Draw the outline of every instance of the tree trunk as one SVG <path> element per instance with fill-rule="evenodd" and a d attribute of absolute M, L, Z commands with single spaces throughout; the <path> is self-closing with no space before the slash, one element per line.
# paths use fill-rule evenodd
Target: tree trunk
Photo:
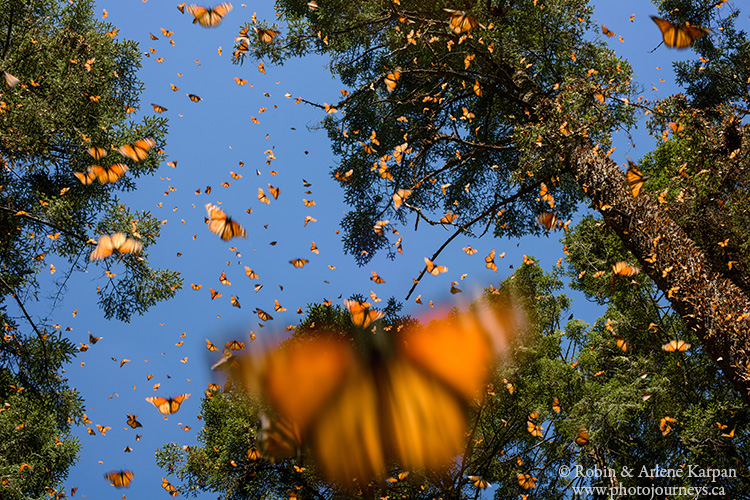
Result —
<path fill-rule="evenodd" d="M 639 261 L 643 269 L 667 296 L 673 307 L 689 328 L 693 329 L 702 340 L 703 346 L 746 403 L 750 403 L 750 299 L 735 283 L 713 268 L 705 253 L 668 214 L 651 199 L 644 195 L 634 198 L 620 169 L 606 154 L 589 142 L 573 148 L 569 157 L 577 181 L 607 223 Z"/>

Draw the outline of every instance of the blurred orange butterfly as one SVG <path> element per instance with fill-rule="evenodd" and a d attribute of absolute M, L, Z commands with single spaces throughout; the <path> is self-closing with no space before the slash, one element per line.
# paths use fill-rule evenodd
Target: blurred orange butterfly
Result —
<path fill-rule="evenodd" d="M 128 170 L 128 166 L 122 163 L 119 163 L 107 166 L 95 165 L 90 166 L 85 177 L 88 179 L 92 176 L 98 180 L 101 184 L 113 183 L 120 179 Z M 87 183 L 78 174 L 80 173 L 73 173 L 85 184 Z"/>
<path fill-rule="evenodd" d="M 188 93 L 187 95 L 191 101 L 196 102 L 198 102 L 202 100 L 202 99 L 200 96 L 193 94 Z"/>
<path fill-rule="evenodd" d="M 459 34 L 462 32 L 468 31 L 478 26 L 485 28 L 476 19 L 464 11 L 444 8 L 443 10 L 449 13 L 451 17 L 450 18 L 449 25 L 450 29 L 454 31 L 454 33 Z"/>
<path fill-rule="evenodd" d="M 305 266 L 309 261 L 306 259 L 298 258 L 289 261 L 290 264 L 297 268 L 301 268 Z"/>
<path fill-rule="evenodd" d="M 582 447 L 589 443 L 589 434 L 584 426 L 580 426 L 577 435 L 575 439 L 575 444 Z"/>
<path fill-rule="evenodd" d="M 152 107 L 153 107 L 155 112 L 160 113 L 161 113 L 168 110 L 168 109 L 162 106 L 152 103 Z"/>
<path fill-rule="evenodd" d="M 690 349 L 691 344 L 687 343 L 682 340 L 673 340 L 668 343 L 662 346 L 662 349 L 668 352 L 682 352 Z"/>
<path fill-rule="evenodd" d="M 104 476 L 107 479 L 117 488 L 129 487 L 132 480 L 134 476 L 133 472 L 128 470 L 120 470 L 120 471 L 107 472 Z"/>
<path fill-rule="evenodd" d="M 547 232 L 551 231 L 552 229 L 556 227 L 558 222 L 557 213 L 553 211 L 549 212 L 546 212 L 538 216 L 537 221 L 542 227 L 544 227 Z"/>
<path fill-rule="evenodd" d="M 255 27 L 253 27 L 259 39 L 262 43 L 270 43 L 280 32 L 276 30 L 270 29 L 262 29 Z"/>
<path fill-rule="evenodd" d="M 107 155 L 107 151 L 105 149 L 98 147 L 90 147 L 87 152 L 90 155 L 97 161 L 101 160 L 101 159 Z"/>
<path fill-rule="evenodd" d="M 529 474 L 525 474 L 517 473 L 518 482 L 521 487 L 526 490 L 526 489 L 535 488 L 536 486 L 536 477 L 533 477 Z"/>
<path fill-rule="evenodd" d="M 122 155 L 126 156 L 136 162 L 144 161 L 148 155 L 148 151 L 156 145 L 156 142 L 150 138 L 136 140 L 133 145 L 125 145 L 118 148 L 118 150 Z"/>
<path fill-rule="evenodd" d="M 664 43 L 667 47 L 681 49 L 688 48 L 695 40 L 713 32 L 712 30 L 699 26 L 694 26 L 687 23 L 684 25 L 677 25 L 665 19 L 655 16 L 650 17 L 656 23 L 662 34 Z"/>
<path fill-rule="evenodd" d="M 295 458 L 301 450 L 302 444 L 302 440 L 299 426 L 290 420 L 282 417 L 269 418 L 266 414 L 260 414 L 261 429 L 256 438 L 260 443 L 262 452 L 270 461 L 282 460 L 288 458 Z"/>
<path fill-rule="evenodd" d="M 401 73 L 401 68 L 396 68 L 393 72 L 387 73 L 384 79 L 388 92 L 392 92 L 396 88 L 398 80 L 400 79 Z"/>
<path fill-rule="evenodd" d="M 115 251 L 122 254 L 129 253 L 138 253 L 142 248 L 142 243 L 128 237 L 123 233 L 118 232 L 111 235 L 104 235 L 100 237 L 98 244 L 90 256 L 90 260 L 99 260 L 108 257 Z"/>
<path fill-rule="evenodd" d="M 208 213 L 209 223 L 209 230 L 214 233 L 219 235 L 223 240 L 227 241 L 234 237 L 247 237 L 247 234 L 244 228 L 238 223 L 234 221 L 229 217 L 219 208 L 211 203 L 208 203 L 204 206 Z"/>
<path fill-rule="evenodd" d="M 433 275 L 436 276 L 441 273 L 447 272 L 448 268 L 444 266 L 435 265 L 432 261 L 425 257 L 424 259 L 426 266 L 428 272 Z"/>
<path fill-rule="evenodd" d="M 159 412 L 166 415 L 174 413 L 178 411 L 182 402 L 190 396 L 190 393 L 185 393 L 172 398 L 154 397 L 148 397 L 144 399 L 153 404 Z"/>
<path fill-rule="evenodd" d="M 214 7 L 210 8 L 191 4 L 186 6 L 185 9 L 194 16 L 193 24 L 198 23 L 202 26 L 207 27 L 214 27 L 219 25 L 228 12 L 232 10 L 233 6 L 230 2 L 225 2 Z"/>
<path fill-rule="evenodd" d="M 492 338 L 506 342 L 514 318 L 508 309 L 497 310 L 481 307 L 469 314 L 459 314 L 449 320 L 434 321 L 420 329 L 405 329 L 394 335 L 371 325 L 380 314 L 353 300 L 345 304 L 358 331 L 369 339 L 376 334 L 393 343 L 390 353 L 356 350 L 348 339 L 320 332 L 313 337 L 294 337 L 261 358 L 245 357 L 235 365 L 231 375 L 241 378 L 250 390 L 264 397 L 281 418 L 277 421 L 264 422 L 264 428 L 278 431 L 276 459 L 293 456 L 302 444 L 310 444 L 325 476 L 346 486 L 351 485 L 352 477 L 361 480 L 384 476 L 387 464 L 397 461 L 406 468 L 433 468 L 447 465 L 465 447 L 466 407 L 483 394 L 494 354 Z M 266 454 L 272 453 L 266 444 Z"/>

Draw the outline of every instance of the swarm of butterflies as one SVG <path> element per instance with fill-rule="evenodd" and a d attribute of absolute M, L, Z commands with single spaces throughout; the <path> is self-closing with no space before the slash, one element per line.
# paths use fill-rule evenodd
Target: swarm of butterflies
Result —
<path fill-rule="evenodd" d="M 262 356 L 235 358 L 230 347 L 215 368 L 226 369 L 249 389 L 267 400 L 277 413 L 261 416 L 262 428 L 258 438 L 262 450 L 250 449 L 248 456 L 255 459 L 283 460 L 310 450 L 315 456 L 328 478 L 343 484 L 384 476 L 386 464 L 396 460 L 406 468 L 436 469 L 450 464 L 462 451 L 466 429 L 466 409 L 482 397 L 495 354 L 503 350 L 513 330 L 523 321 L 509 308 L 491 311 L 487 305 L 472 313 L 464 313 L 452 320 L 435 321 L 422 330 L 392 331 L 377 322 L 383 315 L 365 303 L 346 301 L 351 318 L 360 335 L 376 335 L 384 341 L 363 354 L 351 341 L 325 335 L 295 339 Z M 115 183 L 128 171 L 128 165 L 120 162 L 106 164 L 107 150 L 94 146 L 87 151 L 95 162 L 86 171 L 73 173 L 83 185 Z M 651 15 L 662 35 L 665 46 L 683 50 L 712 30 L 687 23 L 679 24 Z M 100 237 L 89 259 L 102 260 L 114 254 L 137 254 L 143 247 L 142 243 L 120 232 Z M 206 203 L 208 229 L 226 241 L 236 237 L 247 238 L 246 230 L 216 205 Z M 209 28 L 218 26 L 234 6 L 228 2 L 208 7 L 182 3 L 176 8 L 193 16 L 193 23 Z M 485 27 L 466 11 L 447 9 L 449 29 L 458 34 Z M 146 138 L 115 148 L 121 155 L 137 163 L 143 161 L 156 144 L 153 139 Z M 190 393 L 171 397 L 149 397 L 145 399 L 164 415 L 176 413 Z M 634 197 L 638 197 L 646 178 L 628 157 L 627 181 Z M 116 488 L 128 487 L 134 476 L 131 470 L 106 472 L 105 476 Z M 554 210 L 540 215 L 537 222 L 548 232 L 560 224 Z M 400 66 L 383 77 L 388 93 L 396 89 L 402 73 Z M 638 270 L 621 261 L 613 267 L 612 278 L 637 274 Z M 261 43 L 271 43 L 279 34 L 278 30 L 253 28 Z M 691 346 L 679 339 L 662 346 L 666 352 L 684 352 Z M 586 428 L 581 426 L 574 443 L 585 447 L 590 440 Z M 448 270 L 425 258 L 427 272 L 436 275 Z M 519 474 L 519 484 L 525 489 L 534 488 L 536 478 Z M 412 192 L 400 189 L 393 199 L 397 210 Z M 4 70 L 5 87 L 14 88 L 20 81 Z M 235 40 L 247 49 L 250 40 L 246 29 Z M 490 486 L 486 481 L 470 475 L 477 489 Z M 178 492 L 165 478 L 162 487 L 174 497 Z M 141 427 L 136 415 L 128 415 L 128 426 Z M 289 261 L 294 267 L 304 267 L 306 258 Z M 494 265 L 494 252 L 486 259 L 488 268 Z M 260 188 L 258 198 L 268 204 L 268 199 Z M 318 10 L 318 2 L 309 1 L 308 8 Z M 195 103 L 202 99 L 197 95 L 187 94 Z M 279 190 L 268 185 L 275 199 Z M 157 113 L 167 109 L 153 105 Z M 258 309 L 261 319 L 268 314 Z"/>
<path fill-rule="evenodd" d="M 227 370 L 235 381 L 266 400 L 274 410 L 274 414 L 261 416 L 262 430 L 257 437 L 260 449 L 249 450 L 249 455 L 274 461 L 312 453 L 327 479 L 344 486 L 362 485 L 374 478 L 383 478 L 388 466 L 395 462 L 406 468 L 437 471 L 449 465 L 464 450 L 467 422 L 467 408 L 483 398 L 496 354 L 505 351 L 509 340 L 523 322 L 523 315 L 511 306 L 482 306 L 453 318 L 434 320 L 423 328 L 391 328 L 381 323 L 382 312 L 372 309 L 368 302 L 344 301 L 356 331 L 353 340 L 318 332 L 313 336 L 297 336 L 285 342 L 277 349 L 262 355 L 236 357 L 229 352 L 213 368 Z"/>

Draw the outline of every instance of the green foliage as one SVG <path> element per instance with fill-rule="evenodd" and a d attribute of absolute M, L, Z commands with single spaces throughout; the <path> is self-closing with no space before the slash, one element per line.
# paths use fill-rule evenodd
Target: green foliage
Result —
<path fill-rule="evenodd" d="M 377 220 L 406 221 L 408 213 L 429 224 L 450 225 L 470 235 L 475 224 L 493 228 L 496 236 L 513 236 L 540 232 L 535 217 L 551 208 L 537 197 L 543 182 L 555 198 L 561 219 L 567 218 L 583 195 L 568 174 L 567 162 L 552 147 L 552 143 L 585 136 L 607 145 L 612 128 L 633 122 L 631 110 L 617 98 L 630 96 L 630 67 L 600 43 L 587 40 L 591 10 L 584 0 L 545 1 L 543 9 L 529 0 L 496 5 L 472 1 L 459 6 L 483 25 L 459 34 L 448 28 L 449 15 L 443 8 L 458 8 L 454 3 L 407 1 L 329 2 L 325 8 L 311 10 L 300 0 L 279 0 L 276 5 L 288 32 L 269 44 L 251 37 L 252 51 L 237 52 L 234 59 L 240 63 L 249 55 L 278 62 L 313 51 L 330 57 L 331 69 L 352 91 L 332 107 L 324 124 L 341 162 L 334 174 L 341 184 L 352 210 L 343 219 L 345 249 L 362 266 L 383 248 L 390 248 L 387 236 L 372 231 Z M 399 212 L 391 203 L 392 197 L 400 188 L 412 191 Z M 399 72 L 393 90 L 386 89 L 385 78 Z M 446 211 L 458 216 L 451 222 L 439 221 Z M 594 99 L 597 93 L 607 96 L 606 105 Z"/>

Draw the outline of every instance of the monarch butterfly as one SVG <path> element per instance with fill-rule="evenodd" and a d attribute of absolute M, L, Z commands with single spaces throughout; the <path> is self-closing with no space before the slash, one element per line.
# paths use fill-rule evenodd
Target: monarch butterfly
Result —
<path fill-rule="evenodd" d="M 395 210 L 399 210 L 402 203 L 412 194 L 412 190 L 404 189 L 399 189 L 392 197 L 394 205 Z"/>
<path fill-rule="evenodd" d="M 258 316 L 260 320 L 265 321 L 273 320 L 273 317 L 269 314 L 263 310 L 257 307 L 255 311 Z"/>
<path fill-rule="evenodd" d="M 536 488 L 536 477 L 532 477 L 530 474 L 525 474 L 517 473 L 517 477 L 519 485 L 524 489 Z"/>
<path fill-rule="evenodd" d="M 92 252 L 90 256 L 90 261 L 99 260 L 108 257 L 115 251 L 122 254 L 129 253 L 138 253 L 142 248 L 142 243 L 128 237 L 123 233 L 118 232 L 111 235 L 105 235 L 101 236 L 96 247 Z"/>
<path fill-rule="evenodd" d="M 87 178 L 92 175 L 102 184 L 113 183 L 120 179 L 128 169 L 128 166 L 122 163 L 119 163 L 107 166 L 95 165 L 90 166 L 87 174 Z"/>
<path fill-rule="evenodd" d="M 87 172 L 74 172 L 73 175 L 80 180 L 81 183 L 85 185 L 89 185 L 96 179 L 96 175 L 92 172 L 90 166 Z"/>
<path fill-rule="evenodd" d="M 345 300 L 344 303 L 351 316 L 352 322 L 355 325 L 364 328 L 368 327 L 373 322 L 383 317 L 384 313 L 375 309 L 370 309 L 371 305 L 370 303 L 351 300 Z"/>
<path fill-rule="evenodd" d="M 530 434 L 534 437 L 540 437 L 544 434 L 542 434 L 543 427 L 542 429 L 541 425 L 537 425 L 530 421 L 528 421 L 527 424 L 527 429 Z"/>
<path fill-rule="evenodd" d="M 690 349 L 691 344 L 687 343 L 682 340 L 673 340 L 668 343 L 662 346 L 662 349 L 668 352 L 682 352 Z"/>
<path fill-rule="evenodd" d="M 290 264 L 297 268 L 301 268 L 305 266 L 309 261 L 306 259 L 298 258 L 289 261 Z"/>
<path fill-rule="evenodd" d="M 436 276 L 441 273 L 447 272 L 448 268 L 445 266 L 440 266 L 436 265 L 429 259 L 425 257 L 424 260 L 426 265 L 427 271 L 434 276 Z"/>
<path fill-rule="evenodd" d="M 582 447 L 587 445 L 589 442 L 589 434 L 584 426 L 580 426 L 577 435 L 575 439 L 575 444 Z"/>
<path fill-rule="evenodd" d="M 268 185 L 269 191 L 272 195 L 274 199 L 278 199 L 278 197 L 280 194 L 280 188 L 275 187 L 269 184 Z"/>
<path fill-rule="evenodd" d="M 166 478 L 162 478 L 162 487 L 173 497 L 178 495 L 179 493 L 177 489 L 172 484 L 168 482 Z"/>
<path fill-rule="evenodd" d="M 561 411 L 561 406 L 559 401 L 557 397 L 555 397 L 553 401 L 552 407 L 555 412 L 559 414 Z"/>
<path fill-rule="evenodd" d="M 191 101 L 195 102 L 199 102 L 203 99 L 200 96 L 193 94 L 188 93 L 187 95 Z"/>
<path fill-rule="evenodd" d="M 121 470 L 119 471 L 114 471 L 104 474 L 104 477 L 107 479 L 117 488 L 129 487 L 132 480 L 134 476 L 133 472 L 128 470 Z"/>
<path fill-rule="evenodd" d="M 103 158 L 107 155 L 107 151 L 105 149 L 98 147 L 92 147 L 87 150 L 87 151 L 90 156 L 91 156 L 97 161 L 101 160 Z"/>
<path fill-rule="evenodd" d="M 384 79 L 388 92 L 392 92 L 396 88 L 398 80 L 400 79 L 401 73 L 401 68 L 396 68 L 393 72 L 387 73 Z"/>
<path fill-rule="evenodd" d="M 491 485 L 489 482 L 482 478 L 478 476 L 467 476 L 473 483 L 473 484 L 476 488 L 483 489 L 490 487 Z"/>
<path fill-rule="evenodd" d="M 628 341 L 621 336 L 620 335 L 616 335 L 616 343 L 617 347 L 621 349 L 623 352 L 627 352 L 629 347 Z"/>
<path fill-rule="evenodd" d="M 558 221 L 557 214 L 554 210 L 550 212 L 546 212 L 538 216 L 537 221 L 541 226 L 545 228 L 546 232 L 548 232 L 557 226 Z"/>
<path fill-rule="evenodd" d="M 341 482 L 384 475 L 387 463 L 395 459 L 407 468 L 429 468 L 443 466 L 451 461 L 463 447 L 466 427 L 465 407 L 483 393 L 493 354 L 491 335 L 503 340 L 507 335 L 507 323 L 490 311 L 481 308 L 472 314 L 457 315 L 451 321 L 434 321 L 422 330 L 403 330 L 393 335 L 371 327 L 379 312 L 366 309 L 360 302 L 347 302 L 351 320 L 368 339 L 374 334 L 394 344 L 390 354 L 371 356 L 352 347 L 351 343 L 331 335 L 317 334 L 313 337 L 297 337 L 266 355 L 262 361 L 246 357 L 238 363 L 233 375 L 242 377 L 250 390 L 261 394 L 283 418 L 298 426 L 301 435 L 313 446 L 318 462 L 329 479 Z M 278 452 L 289 456 L 292 450 L 288 447 Z M 299 448 L 298 438 L 293 448 Z"/>
<path fill-rule="evenodd" d="M 225 2 L 214 7 L 210 8 L 191 4 L 185 7 L 188 12 L 194 16 L 193 24 L 198 23 L 202 26 L 207 27 L 214 27 L 219 25 L 228 12 L 232 10 L 233 6 L 230 2 Z"/>
<path fill-rule="evenodd" d="M 127 423 L 130 427 L 134 429 L 138 427 L 142 427 L 142 425 L 137 419 L 137 415 L 135 415 L 127 414 Z"/>
<path fill-rule="evenodd" d="M 242 342 L 237 340 L 232 340 L 225 343 L 225 345 L 226 349 L 233 350 L 244 350 L 246 349 L 246 345 Z"/>
<path fill-rule="evenodd" d="M 697 39 L 708 34 L 713 33 L 710 29 L 699 26 L 694 26 L 687 23 L 684 25 L 677 25 L 665 19 L 655 16 L 650 17 L 655 22 L 662 34 L 664 43 L 667 47 L 681 49 L 687 48 Z"/>
<path fill-rule="evenodd" d="M 270 200 L 266 195 L 262 188 L 258 187 L 258 194 L 257 196 L 260 202 L 267 204 L 270 204 Z"/>
<path fill-rule="evenodd" d="M 234 221 L 229 217 L 219 208 L 211 203 L 206 203 L 205 208 L 207 211 L 209 220 L 208 225 L 211 232 L 219 235 L 221 239 L 227 241 L 234 237 L 247 237 L 247 234 L 244 228 L 238 223 Z"/>
<path fill-rule="evenodd" d="M 155 406 L 159 412 L 166 415 L 176 413 L 179 409 L 182 402 L 190 396 L 190 393 L 185 393 L 172 398 L 156 397 L 148 397 L 144 399 Z"/>
<path fill-rule="evenodd" d="M 487 268 L 492 270 L 497 273 L 497 267 L 495 261 L 494 263 L 495 253 L 495 249 L 492 249 L 492 250 L 489 255 L 485 257 L 486 267 Z"/>
<path fill-rule="evenodd" d="M 459 35 L 461 32 L 468 31 L 478 26 L 485 28 L 476 19 L 464 11 L 444 8 L 443 10 L 449 13 L 451 17 L 449 23 L 449 28 Z"/>
<path fill-rule="evenodd" d="M 184 14 L 185 4 L 187 2 L 184 2 L 180 4 L 179 3 L 177 7 L 180 12 Z"/>
<path fill-rule="evenodd" d="M 627 158 L 628 164 L 627 177 L 630 188 L 631 188 L 633 197 L 638 197 L 642 187 L 644 183 L 648 178 L 643 175 L 636 167 L 630 158 Z"/>
<path fill-rule="evenodd" d="M 261 43 L 268 43 L 272 42 L 273 38 L 277 36 L 280 32 L 276 30 L 270 29 L 261 29 L 255 26 L 254 29 Z"/>
<path fill-rule="evenodd" d="M 168 110 L 168 109 L 162 106 L 153 103 L 151 104 L 156 113 L 161 113 Z"/>
<path fill-rule="evenodd" d="M 639 269 L 631 267 L 624 261 L 621 261 L 616 263 L 613 267 L 612 265 L 613 275 L 633 276 L 639 273 Z"/>
<path fill-rule="evenodd" d="M 144 161 L 148 155 L 148 151 L 156 145 L 156 142 L 150 138 L 136 140 L 133 145 L 125 145 L 118 148 L 118 150 L 122 155 L 126 156 L 136 162 Z"/>

